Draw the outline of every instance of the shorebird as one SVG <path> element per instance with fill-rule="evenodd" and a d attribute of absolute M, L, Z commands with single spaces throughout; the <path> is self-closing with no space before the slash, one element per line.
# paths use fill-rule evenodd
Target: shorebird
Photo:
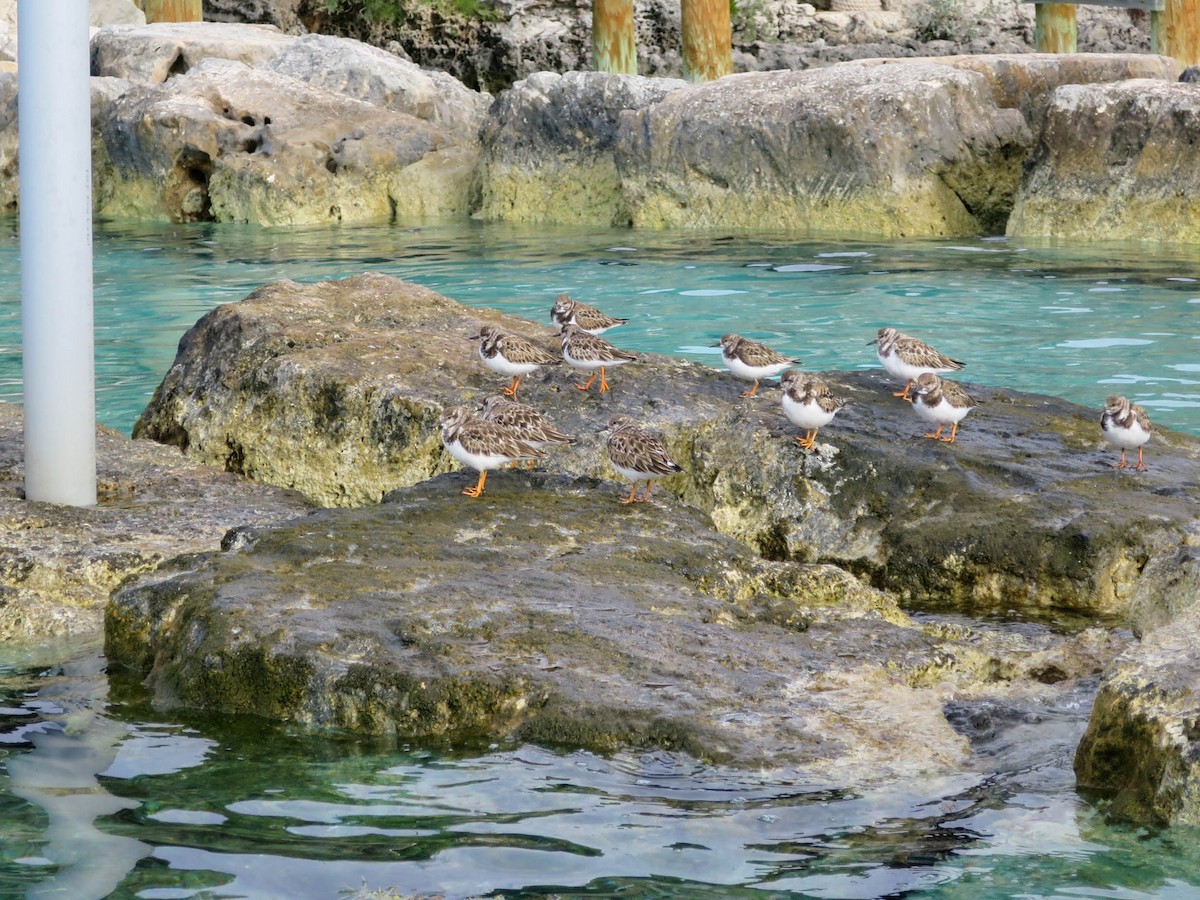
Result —
<path fill-rule="evenodd" d="M 479 340 L 479 356 L 487 367 L 503 375 L 512 377 L 511 386 L 499 389 L 507 396 L 515 397 L 522 377 L 531 373 L 540 367 L 561 362 L 558 358 L 529 341 L 516 335 L 508 334 L 493 325 L 482 325 L 477 335 L 471 336 L 470 340 Z"/>
<path fill-rule="evenodd" d="M 756 396 L 760 380 L 778 374 L 791 365 L 799 364 L 800 360 L 784 356 L 763 344 L 736 334 L 731 333 L 723 335 L 718 344 L 722 349 L 722 359 L 727 368 L 739 379 L 755 381 L 753 387 L 749 390 L 741 393 L 741 398 Z"/>
<path fill-rule="evenodd" d="M 1153 427 L 1145 410 L 1119 394 L 1108 397 L 1100 422 L 1104 438 L 1110 443 L 1121 450 L 1120 460 L 1112 466 L 1119 469 L 1127 468 L 1126 450 L 1138 449 L 1138 461 L 1134 467 L 1135 471 L 1145 471 L 1149 468 L 1143 462 L 1143 449 L 1151 434 Z"/>
<path fill-rule="evenodd" d="M 516 437 L 500 426 L 475 417 L 463 406 L 444 409 L 439 421 L 443 444 L 451 455 L 462 464 L 479 471 L 479 480 L 475 486 L 461 491 L 465 496 L 478 497 L 483 493 L 488 470 L 519 460 L 528 459 L 536 460 L 542 458 L 541 451 Z"/>
<path fill-rule="evenodd" d="M 879 330 L 876 338 L 866 345 L 877 345 L 877 358 L 885 370 L 895 378 L 906 380 L 906 386 L 903 392 L 895 392 L 895 396 L 911 401 L 909 394 L 914 381 L 923 373 L 938 373 L 961 370 L 965 364 L 941 353 L 918 339 L 904 334 L 893 328 L 886 327 Z"/>
<path fill-rule="evenodd" d="M 600 393 L 607 392 L 608 386 L 605 375 L 605 368 L 622 365 L 635 360 L 637 356 L 618 349 L 601 338 L 584 331 L 578 325 L 568 324 L 562 327 L 562 345 L 564 361 L 572 367 L 585 372 L 591 372 L 591 376 L 585 384 L 575 384 L 579 390 L 589 390 L 594 381 L 598 370 L 600 378 Z"/>
<path fill-rule="evenodd" d="M 574 324 L 587 333 L 598 335 L 612 328 L 625 324 L 628 320 L 624 318 L 617 318 L 607 315 L 594 307 L 572 298 L 566 293 L 557 296 L 550 312 L 551 320 L 560 332 L 565 325 Z"/>
<path fill-rule="evenodd" d="M 604 431 L 608 432 L 607 449 L 609 458 L 617 472 L 625 478 L 633 482 L 631 493 L 621 503 L 645 502 L 649 499 L 652 479 L 682 472 L 682 468 L 670 458 L 661 436 L 657 432 L 638 426 L 633 418 L 627 415 L 617 415 L 612 418 Z M 636 496 L 640 482 L 645 484 L 644 493 L 640 500 Z"/>
<path fill-rule="evenodd" d="M 806 430 L 806 435 L 794 439 L 803 449 L 814 450 L 816 437 L 820 428 L 830 423 L 846 402 L 832 396 L 826 383 L 819 378 L 808 376 L 795 368 L 784 372 L 781 378 L 781 386 L 784 390 L 781 402 L 785 415 L 793 424 Z"/>
<path fill-rule="evenodd" d="M 575 439 L 553 427 L 539 410 L 529 405 L 513 401 L 498 395 L 486 397 L 481 418 L 485 421 L 499 426 L 519 440 L 540 451 L 545 449 L 549 444 L 574 444 Z M 536 461 L 530 460 L 529 465 L 533 465 Z"/>
<path fill-rule="evenodd" d="M 954 444 L 959 423 L 978 404 L 957 382 L 945 380 L 930 372 L 924 372 L 915 379 L 916 395 L 912 401 L 914 409 L 920 417 L 938 426 L 935 432 L 924 434 L 926 438 L 937 439 Z M 953 425 L 950 437 L 940 437 L 945 424 Z"/>

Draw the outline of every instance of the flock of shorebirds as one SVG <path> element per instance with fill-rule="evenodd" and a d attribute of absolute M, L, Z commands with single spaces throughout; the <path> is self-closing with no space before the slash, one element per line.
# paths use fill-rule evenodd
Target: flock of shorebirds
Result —
<path fill-rule="evenodd" d="M 478 483 L 462 492 L 472 498 L 482 495 L 489 469 L 525 461 L 532 465 L 544 456 L 547 446 L 574 443 L 574 439 L 553 427 L 537 409 L 516 400 L 522 378 L 545 366 L 563 362 L 589 377 L 576 388 L 589 391 L 599 376 L 599 393 L 609 390 L 605 371 L 637 359 L 598 336 L 627 322 L 563 294 L 558 296 L 549 314 L 561 337 L 561 358 L 532 342 L 488 324 L 469 339 L 479 341 L 478 353 L 486 367 L 513 380 L 496 396 L 488 397 L 478 416 L 462 405 L 446 409 L 440 419 L 443 445 L 457 461 L 479 472 Z M 909 401 L 919 417 L 937 427 L 923 437 L 954 444 L 960 423 L 978 403 L 960 384 L 940 377 L 942 373 L 960 370 L 965 365 L 920 340 L 890 328 L 881 328 L 873 340 L 878 360 L 888 374 L 906 382 L 904 390 L 893 395 Z M 781 374 L 782 406 L 786 419 L 806 432 L 794 439 L 804 450 L 813 450 L 819 429 L 829 424 L 846 402 L 833 396 L 824 380 L 791 367 L 801 362 L 737 334 L 725 334 L 720 341 L 723 363 L 735 377 L 754 383 L 741 397 L 756 397 L 761 380 Z M 648 501 L 652 480 L 683 471 L 669 453 L 660 434 L 638 425 L 630 415 L 615 415 L 606 425 L 608 457 L 617 472 L 633 484 L 625 503 Z M 1144 409 L 1121 396 L 1109 396 L 1100 421 L 1103 437 L 1122 452 L 1114 468 L 1129 468 L 1126 452 L 1138 449 L 1137 471 L 1147 470 L 1142 454 L 1153 428 Z"/>

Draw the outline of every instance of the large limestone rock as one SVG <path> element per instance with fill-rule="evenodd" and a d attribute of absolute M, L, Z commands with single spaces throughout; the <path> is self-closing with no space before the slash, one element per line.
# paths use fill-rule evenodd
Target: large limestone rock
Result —
<path fill-rule="evenodd" d="M 93 36 L 91 44 L 92 75 L 117 77 L 140 82 L 161 83 L 174 76 L 184 74 L 206 59 L 214 58 L 236 61 L 252 66 L 268 62 L 294 43 L 295 38 L 267 25 L 235 25 L 207 22 L 193 23 L 160 23 L 138 26 L 116 25 L 103 28 Z"/>
<path fill-rule="evenodd" d="M 185 559 L 115 593 L 106 618 L 106 658 L 144 675 L 158 703 L 258 714 L 314 728 L 395 734 L 405 739 L 453 738 L 516 739 L 573 748 L 659 747 L 771 769 L 791 766 L 846 784 L 963 767 L 969 757 L 967 742 L 947 721 L 942 705 L 953 696 L 1047 697 L 1100 665 L 1110 654 L 1103 636 L 1033 637 L 946 624 L 916 625 L 882 595 L 833 567 L 762 562 L 671 497 L 644 507 L 621 507 L 609 488 L 588 479 L 498 472 L 478 502 L 460 495 L 469 475 L 444 476 L 389 496 L 381 506 L 324 511 L 283 525 L 237 529 L 225 539 L 222 553 Z"/>
<path fill-rule="evenodd" d="M 1041 135 L 1024 177 L 1008 227 L 1010 235 L 1088 240 L 1200 242 L 1200 210 L 1193 201 L 1200 187 L 1200 173 L 1195 146 L 1200 137 L 1200 97 L 1193 85 L 1141 79 L 1107 85 L 1076 85 L 1059 88 L 1049 105 Z"/>
<path fill-rule="evenodd" d="M 522 393 L 579 441 L 548 460 L 550 470 L 612 479 L 597 431 L 615 411 L 635 413 L 661 426 L 686 472 L 670 484 L 675 494 L 711 516 L 717 528 L 771 559 L 837 562 L 913 603 L 1037 615 L 1064 609 L 1115 620 L 1127 615 L 1134 591 L 1160 598 L 1171 569 L 1160 564 L 1186 546 L 1197 515 L 1194 498 L 1200 479 L 1200 444 L 1184 436 L 1155 432 L 1151 472 L 1134 477 L 1113 472 L 1101 443 L 1097 413 L 1059 400 L 970 386 L 986 404 L 969 416 L 954 446 L 922 440 L 923 426 L 879 372 L 829 373 L 837 391 L 852 404 L 822 436 L 819 454 L 805 454 L 794 443 L 774 390 L 749 403 L 736 399 L 741 387 L 722 372 L 683 361 L 649 355 L 612 373 L 613 390 L 603 396 L 575 391 L 573 373 L 552 371 L 526 382 Z M 505 381 L 483 367 L 466 338 L 488 321 L 555 347 L 549 328 L 468 306 L 381 275 L 313 285 L 278 282 L 208 314 L 182 340 L 179 355 L 134 431 L 176 445 L 199 461 L 299 490 L 321 504 L 373 504 L 392 488 L 417 483 L 456 466 L 441 447 L 435 421 L 443 406 L 478 403 Z"/>
<path fill-rule="evenodd" d="M 1021 166 L 1033 139 L 1019 111 L 998 107 L 987 81 L 979 74 L 952 67 L 898 64 L 884 67 L 836 66 L 817 71 L 738 74 L 671 95 L 650 108 L 631 115 L 617 152 L 633 223 L 638 226 L 724 226 L 835 230 L 887 237 L 960 235 L 1001 230 Z"/>
<path fill-rule="evenodd" d="M 166 559 L 218 548 L 223 535 L 236 525 L 275 521 L 303 514 L 310 507 L 298 494 L 197 465 L 170 448 L 146 441 L 132 441 L 106 428 L 97 431 L 98 506 L 80 509 L 23 500 L 24 456 L 20 407 L 0 403 L 0 640 L 42 640 L 52 637 L 98 631 L 108 595 L 125 577 L 153 570 Z"/>
<path fill-rule="evenodd" d="M 1195 638 L 1200 625 L 1199 531 L 1186 566 L 1180 601 L 1192 603 L 1183 612 L 1122 654 L 1104 675 L 1087 730 L 1076 752 L 1075 767 L 1078 786 L 1109 800 L 1113 814 L 1149 825 L 1175 824 L 1200 826 L 1200 661 Z"/>
<path fill-rule="evenodd" d="M 626 111 L 647 108 L 671 91 L 688 87 L 685 81 L 587 72 L 549 73 L 534 73 L 500 96 L 481 135 L 485 149 L 481 161 L 481 217 L 492 220 L 626 226 L 632 220 L 615 154 L 621 118 Z"/>
<path fill-rule="evenodd" d="M 102 131 L 105 166 L 96 172 L 95 211 L 116 216 L 184 221 L 209 220 L 291 225 L 387 220 L 390 216 L 463 215 L 469 204 L 477 148 L 461 143 L 430 123 L 273 72 L 222 59 L 208 59 L 160 86 L 138 85 L 112 102 Z"/>

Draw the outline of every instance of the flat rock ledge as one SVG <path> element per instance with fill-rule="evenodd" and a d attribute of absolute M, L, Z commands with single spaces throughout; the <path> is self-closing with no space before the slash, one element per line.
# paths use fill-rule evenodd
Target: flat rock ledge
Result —
<path fill-rule="evenodd" d="M 615 412 L 631 413 L 662 429 L 685 474 L 666 480 L 665 488 L 712 519 L 715 527 L 770 560 L 835 563 L 915 607 L 1042 617 L 1067 613 L 1112 622 L 1126 621 L 1134 596 L 1142 598 L 1138 615 L 1150 619 L 1169 597 L 1170 561 L 1190 540 L 1200 479 L 1200 443 L 1186 436 L 1156 431 L 1150 472 L 1134 476 L 1115 472 L 1100 438 L 1096 412 L 1060 400 L 970 385 L 985 404 L 967 419 L 954 446 L 921 439 L 924 427 L 879 371 L 825 373 L 850 406 L 821 435 L 817 453 L 802 452 L 779 406 L 777 387 L 748 402 L 737 399 L 744 386 L 720 370 L 646 353 L 634 364 L 612 371 L 612 390 L 603 396 L 575 391 L 573 371 L 548 371 L 525 383 L 521 394 L 579 442 L 547 459 L 545 471 L 613 480 L 598 431 Z M 463 304 L 381 274 L 316 284 L 274 283 L 208 314 L 182 338 L 178 357 L 136 426 L 134 434 L 176 445 L 197 461 L 300 491 L 318 504 L 348 506 L 377 503 L 386 492 L 458 468 L 442 447 L 435 420 L 446 405 L 477 404 L 507 381 L 484 369 L 468 339 L 486 321 L 557 347 L 549 327 Z"/>
<path fill-rule="evenodd" d="M 497 474 L 478 502 L 459 494 L 474 478 L 452 473 L 391 493 L 379 506 L 323 510 L 283 524 L 238 528 L 226 536 L 222 552 L 184 558 L 116 591 L 106 618 L 106 656 L 145 675 L 159 702 L 265 715 L 313 728 L 394 734 L 408 740 L 514 740 L 605 752 L 626 747 L 672 748 L 705 760 L 783 769 L 844 784 L 964 768 L 969 758 L 969 742 L 948 723 L 942 707 L 951 697 L 1047 697 L 1099 669 L 1116 647 L 1102 628 L 1071 638 L 913 621 L 887 596 L 833 566 L 763 561 L 671 495 L 650 505 L 620 506 L 608 484 L 589 478 L 521 471 Z"/>
<path fill-rule="evenodd" d="M 104 607 L 113 589 L 127 577 L 153 570 L 166 559 L 217 548 L 224 534 L 235 525 L 273 521 L 300 515 L 312 507 L 299 494 L 200 465 L 170 448 L 147 441 L 133 441 L 104 427 L 97 430 L 98 505 L 88 509 L 25 501 L 23 491 L 24 467 L 21 408 L 10 404 L 0 405 L 0 641 L 31 641 L 100 632 Z"/>

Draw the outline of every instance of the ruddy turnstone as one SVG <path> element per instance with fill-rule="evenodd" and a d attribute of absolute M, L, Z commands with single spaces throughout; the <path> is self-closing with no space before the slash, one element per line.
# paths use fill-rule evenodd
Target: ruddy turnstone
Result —
<path fill-rule="evenodd" d="M 545 449 L 548 444 L 574 444 L 575 439 L 556 429 L 548 422 L 540 411 L 531 406 L 506 399 L 498 394 L 486 398 L 481 418 L 505 429 L 508 433 L 539 451 Z"/>
<path fill-rule="evenodd" d="M 470 340 L 479 340 L 479 356 L 487 367 L 503 375 L 513 377 L 511 386 L 499 389 L 507 396 L 515 397 L 522 377 L 532 373 L 539 367 L 559 363 L 559 359 L 526 339 L 504 332 L 492 325 L 484 325 Z"/>
<path fill-rule="evenodd" d="M 778 374 L 788 367 L 800 363 L 798 359 L 786 357 L 759 342 L 731 333 L 723 336 L 718 343 L 722 350 L 722 359 L 727 368 L 739 379 L 755 381 L 753 387 L 749 390 L 741 393 L 740 397 L 752 397 L 756 395 L 761 379 Z"/>
<path fill-rule="evenodd" d="M 670 458 L 662 438 L 658 433 L 638 426 L 632 417 L 625 415 L 617 415 L 612 418 L 604 431 L 608 432 L 607 449 L 609 459 L 619 474 L 633 482 L 631 493 L 622 503 L 645 502 L 649 499 L 652 479 L 682 472 L 682 468 Z M 636 495 L 640 481 L 645 483 L 644 495 L 639 501 Z"/>
<path fill-rule="evenodd" d="M 922 341 L 902 333 L 893 328 L 886 327 L 879 330 L 876 338 L 867 345 L 877 345 L 877 358 L 887 373 L 896 378 L 907 380 L 905 390 L 893 395 L 911 401 L 909 394 L 914 381 L 923 373 L 938 373 L 961 370 L 965 364 L 941 353 Z"/>
<path fill-rule="evenodd" d="M 550 313 L 551 319 L 557 329 L 561 332 L 564 325 L 571 324 L 577 325 L 581 330 L 594 335 L 598 335 L 612 328 L 625 324 L 628 320 L 624 318 L 617 318 L 607 315 L 594 307 L 574 299 L 565 293 L 557 296 Z"/>
<path fill-rule="evenodd" d="M 1143 463 L 1143 445 L 1149 440 L 1153 427 L 1145 410 L 1139 405 L 1133 403 L 1123 396 L 1113 395 L 1106 400 L 1105 409 L 1101 418 L 1101 429 L 1106 440 L 1121 450 L 1120 460 L 1112 466 L 1121 469 L 1127 468 L 1126 451 L 1137 447 L 1139 455 L 1137 463 L 1134 467 L 1135 471 L 1146 471 L 1148 467 Z"/>
<path fill-rule="evenodd" d="M 912 401 L 915 410 L 920 417 L 938 425 L 936 432 L 924 434 L 925 438 L 938 439 L 951 444 L 955 441 L 958 424 L 978 404 L 957 382 L 945 380 L 930 372 L 924 372 L 915 379 L 916 395 Z M 940 437 L 945 424 L 953 424 L 950 437 Z"/>
<path fill-rule="evenodd" d="M 832 396 L 826 382 L 795 369 L 784 371 L 780 383 L 783 389 L 782 404 L 785 415 L 793 424 L 806 430 L 804 437 L 797 436 L 795 440 L 803 449 L 814 450 L 816 436 L 820 428 L 830 423 L 846 402 Z"/>
<path fill-rule="evenodd" d="M 581 390 L 589 390 L 595 379 L 598 370 L 600 377 L 600 394 L 608 390 L 608 386 L 605 376 L 605 368 L 621 365 L 636 360 L 637 356 L 618 349 L 604 340 L 581 329 L 578 325 L 568 324 L 562 327 L 562 345 L 564 361 L 572 367 L 585 372 L 591 372 L 591 376 L 585 384 L 575 384 Z"/>
<path fill-rule="evenodd" d="M 543 455 L 540 450 L 521 440 L 499 425 L 475 417 L 463 406 L 444 409 L 439 421 L 443 444 L 453 457 L 463 464 L 480 472 L 479 479 L 474 487 L 465 489 L 462 493 L 472 497 L 479 497 L 483 492 L 488 470 L 522 459 L 540 459 Z"/>

